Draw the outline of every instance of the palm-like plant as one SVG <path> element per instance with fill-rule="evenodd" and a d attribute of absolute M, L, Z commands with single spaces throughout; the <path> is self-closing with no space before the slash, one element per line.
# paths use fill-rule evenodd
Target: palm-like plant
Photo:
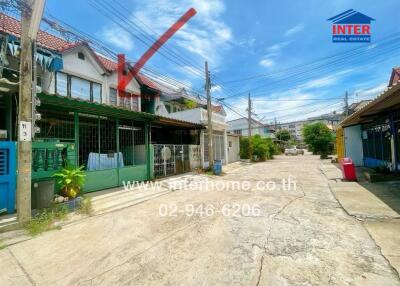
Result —
<path fill-rule="evenodd" d="M 85 178 L 86 174 L 83 171 L 84 166 L 76 167 L 69 165 L 66 166 L 52 176 L 58 179 L 57 183 L 61 186 L 63 194 L 70 198 L 75 198 L 79 193 L 85 182 Z"/>

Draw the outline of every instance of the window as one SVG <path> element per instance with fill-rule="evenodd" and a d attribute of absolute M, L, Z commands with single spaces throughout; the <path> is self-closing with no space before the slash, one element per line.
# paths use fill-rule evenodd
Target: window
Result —
<path fill-rule="evenodd" d="M 102 87 L 101 84 L 93 82 L 77 77 L 66 74 L 61 72 L 56 72 L 56 83 L 55 89 L 57 94 L 64 96 L 79 98 L 85 100 L 93 102 L 97 102 L 101 103 L 101 91 Z"/>
<path fill-rule="evenodd" d="M 93 102 L 96 102 L 101 103 L 101 85 L 97 83 L 92 83 L 92 94 Z"/>
<path fill-rule="evenodd" d="M 67 74 L 59 72 L 57 72 L 56 75 L 56 94 L 62 95 L 63 96 L 67 96 L 68 94 L 68 78 Z"/>
<path fill-rule="evenodd" d="M 71 77 L 71 96 L 74 97 L 90 101 L 90 93 L 91 91 L 90 86 L 90 82 L 86 80 L 79 78 L 75 77 Z"/>
<path fill-rule="evenodd" d="M 242 130 L 234 130 L 234 132 L 233 130 L 234 134 L 242 135 L 240 134 L 242 134 Z"/>
<path fill-rule="evenodd" d="M 113 88 L 110 88 L 109 96 L 110 104 L 110 105 L 117 106 L 117 90 Z"/>
<path fill-rule="evenodd" d="M 85 56 L 83 52 L 78 52 L 78 58 L 82 60 L 85 60 Z"/>
<path fill-rule="evenodd" d="M 138 97 L 131 93 L 126 92 L 124 93 L 120 93 L 119 96 L 119 106 L 123 107 L 127 109 L 135 111 L 139 111 L 138 98 Z"/>

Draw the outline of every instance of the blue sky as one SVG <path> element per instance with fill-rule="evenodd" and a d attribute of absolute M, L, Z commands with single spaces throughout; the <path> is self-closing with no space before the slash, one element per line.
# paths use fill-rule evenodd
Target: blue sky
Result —
<path fill-rule="evenodd" d="M 387 85 L 392 67 L 400 65 L 400 40 L 386 44 L 380 41 L 395 33 L 399 33 L 398 16 L 400 5 L 399 1 L 391 0 L 380 1 L 372 0 L 335 0 L 329 1 L 311 0 L 295 1 L 291 0 L 267 1 L 177 0 L 173 1 L 159 0 L 125 0 L 107 1 L 108 13 L 120 10 L 123 16 L 113 20 L 101 13 L 86 0 L 47 0 L 46 12 L 97 38 L 118 53 L 126 53 L 129 59 L 137 60 L 148 48 L 143 42 L 143 31 L 153 37 L 159 36 L 189 8 L 194 7 L 198 13 L 167 43 L 163 49 L 152 58 L 146 66 L 176 79 L 185 86 L 195 90 L 202 90 L 204 85 L 203 77 L 204 59 L 209 62 L 213 83 L 213 97 L 222 98 L 240 114 L 245 114 L 247 92 L 251 91 L 254 101 L 254 108 L 258 118 L 270 123 L 275 117 L 281 122 L 302 119 L 335 110 L 341 110 L 345 90 L 349 91 L 350 101 L 375 97 Z M 353 8 L 377 20 L 371 26 L 372 44 L 331 43 L 331 25 L 326 19 Z M 321 62 L 315 66 L 303 66 L 319 59 L 358 48 L 351 56 L 341 56 L 333 63 Z M 121 22 L 126 18 L 139 26 L 141 30 L 134 30 Z M 227 109 L 229 119 L 238 118 L 238 114 Z M 264 74 L 251 80 L 242 79 Z M 330 100 L 310 101 L 321 98 Z"/>

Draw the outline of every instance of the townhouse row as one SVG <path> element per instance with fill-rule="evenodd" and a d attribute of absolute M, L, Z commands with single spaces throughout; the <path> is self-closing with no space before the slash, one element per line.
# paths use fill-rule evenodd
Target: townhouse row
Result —
<path fill-rule="evenodd" d="M 42 117 L 35 122 L 38 128 L 32 143 L 32 181 L 47 180 L 66 163 L 84 167 L 87 177 L 84 191 L 89 192 L 119 186 L 125 181 L 149 180 L 155 177 L 166 176 L 186 172 L 198 167 L 208 167 L 207 113 L 206 103 L 201 97 L 191 94 L 183 88 L 171 87 L 158 80 L 140 73 L 127 85 L 125 93 L 117 91 L 118 79 L 118 65 L 116 61 L 98 53 L 87 42 L 71 42 L 44 31 L 39 31 L 35 56 L 36 80 L 36 93 L 42 104 L 37 109 Z M 0 59 L 0 145 L 6 142 L 17 142 L 18 138 L 19 76 L 19 63 L 21 26 L 19 20 L 4 14 L 0 14 L 0 38 L 1 42 Z M 222 106 L 213 106 L 214 158 L 224 163 L 228 162 L 227 126 L 225 119 L 226 114 Z M 0 157 L 7 164 L 17 159 L 5 155 Z"/>

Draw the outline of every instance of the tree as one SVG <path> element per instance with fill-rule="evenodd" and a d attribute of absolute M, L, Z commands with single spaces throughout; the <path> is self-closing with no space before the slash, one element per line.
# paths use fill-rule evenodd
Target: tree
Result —
<path fill-rule="evenodd" d="M 305 125 L 303 129 L 303 136 L 305 143 L 309 145 L 311 151 L 315 154 L 319 154 L 323 157 L 326 157 L 334 140 L 334 137 L 332 132 L 324 123 L 319 122 L 310 124 Z"/>
<path fill-rule="evenodd" d="M 275 135 L 278 140 L 286 142 L 290 140 L 291 139 L 291 135 L 289 131 L 285 129 L 280 129 L 282 130 L 277 131 Z"/>

